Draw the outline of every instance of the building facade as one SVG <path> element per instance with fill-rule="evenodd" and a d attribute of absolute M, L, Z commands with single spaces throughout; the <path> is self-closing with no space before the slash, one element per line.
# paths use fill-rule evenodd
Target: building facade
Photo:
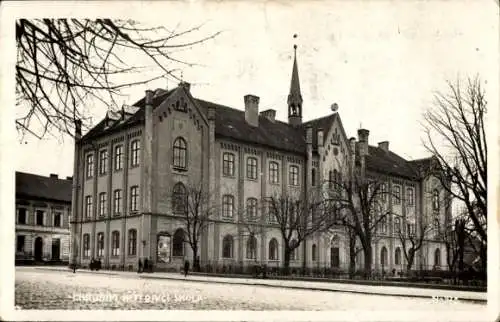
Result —
<path fill-rule="evenodd" d="M 70 254 L 70 225 L 72 178 L 60 179 L 54 173 L 47 177 L 21 172 L 16 172 L 16 223 L 15 227 L 16 233 L 16 263 L 43 262 L 69 262 Z"/>
<path fill-rule="evenodd" d="M 200 239 L 200 262 L 238 263 L 247 264 L 258 262 L 276 266 L 283 264 L 282 239 L 278 229 L 267 229 L 264 233 L 251 237 L 245 235 L 245 220 L 242 209 L 262 209 L 254 205 L 267 196 L 292 191 L 304 193 L 346 169 L 358 158 L 362 159 L 368 173 L 384 179 L 389 190 L 399 192 L 399 198 L 389 198 L 387 205 L 393 212 L 373 244 L 374 268 L 397 269 L 405 267 L 405 259 L 395 230 L 410 224 L 409 229 L 413 229 L 425 218 L 435 218 L 443 223 L 448 215 L 444 209 L 432 205 L 432 191 L 436 190 L 441 198 L 443 193 L 424 170 L 429 159 L 408 161 L 389 150 L 389 142 L 382 142 L 375 146 L 369 145 L 369 130 L 359 129 L 357 138 L 348 139 L 338 112 L 303 123 L 303 99 L 301 94 L 297 59 L 295 54 L 288 98 L 288 123 L 276 120 L 276 109 L 259 110 L 259 97 L 254 95 L 243 96 L 243 111 L 192 97 L 189 83 L 183 82 L 175 89 L 146 91 L 146 96 L 131 106 L 124 106 L 120 112 L 109 112 L 103 120 L 82 137 L 79 125 L 76 132 L 73 204 L 74 219 L 72 223 L 73 261 L 85 266 L 93 258 L 101 258 L 106 267 L 135 268 L 139 258 L 150 258 L 158 268 L 179 267 L 185 258 L 191 259 L 190 247 L 182 242 L 185 231 L 185 222 L 175 214 L 172 204 L 174 191 L 194 183 L 202 185 L 222 207 Z M 347 240 L 344 228 L 337 226 L 328 232 L 312 236 L 299 247 L 292 258 L 291 266 L 315 266 L 321 263 L 336 267 L 346 267 L 348 260 Z M 428 237 L 413 265 L 432 265 L 444 268 L 446 253 L 436 238 Z M 256 215 L 263 225 L 268 224 L 268 217 Z M 359 154 L 360 148 L 367 153 Z"/>

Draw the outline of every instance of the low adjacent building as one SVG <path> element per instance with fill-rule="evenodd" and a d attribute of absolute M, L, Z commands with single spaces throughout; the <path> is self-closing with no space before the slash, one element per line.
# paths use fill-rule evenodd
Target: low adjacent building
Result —
<path fill-rule="evenodd" d="M 16 264 L 41 263 L 52 262 L 67 263 L 69 259 L 70 247 L 70 231 L 69 227 L 71 207 L 72 178 L 60 179 L 57 174 L 52 174 L 48 177 L 28 173 L 16 172 L 16 223 L 15 227 L 16 235 Z"/>

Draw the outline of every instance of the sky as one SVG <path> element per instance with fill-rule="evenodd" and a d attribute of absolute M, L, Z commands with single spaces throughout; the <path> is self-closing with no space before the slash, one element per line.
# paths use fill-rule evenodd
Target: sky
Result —
<path fill-rule="evenodd" d="M 149 25 L 165 25 L 168 29 L 178 25 L 181 30 L 204 22 L 203 27 L 197 35 L 202 36 L 221 30 L 221 35 L 186 52 L 182 58 L 203 65 L 184 69 L 182 78 L 192 84 L 191 91 L 195 97 L 244 110 L 243 96 L 251 93 L 260 97 L 259 111 L 271 108 L 277 110 L 277 119 L 287 121 L 287 100 L 293 61 L 293 45 L 298 44 L 297 57 L 303 100 L 303 121 L 331 114 L 330 106 L 336 102 L 347 136 L 355 136 L 359 126 L 370 130 L 369 143 L 375 145 L 381 141 L 389 141 L 391 150 L 407 159 L 412 159 L 430 156 L 420 142 L 424 135 L 421 124 L 423 112 L 432 106 L 433 94 L 446 89 L 446 81 L 463 77 L 479 75 L 486 87 L 488 103 L 498 107 L 498 4 L 494 1 L 295 1 L 271 1 L 263 2 L 237 1 L 135 2 L 103 3 L 96 2 L 68 4 L 35 2 L 30 4 L 30 10 L 21 7 L 11 8 L 15 13 L 30 17 L 64 16 L 91 17 L 98 15 L 112 18 L 127 17 Z M 44 140 L 26 137 L 21 141 L 14 130 L 8 145 L 15 153 L 15 170 L 45 175 L 55 173 L 62 177 L 71 176 L 73 171 L 73 140 L 67 136 L 63 140 L 50 137 Z M 147 88 L 174 88 L 175 82 L 158 81 L 147 86 L 139 86 L 126 91 L 125 103 L 131 104 L 140 99 Z M 89 107 L 95 125 L 103 118 L 107 110 L 101 103 Z M 141 57 L 130 57 L 130 63 L 141 63 Z"/>

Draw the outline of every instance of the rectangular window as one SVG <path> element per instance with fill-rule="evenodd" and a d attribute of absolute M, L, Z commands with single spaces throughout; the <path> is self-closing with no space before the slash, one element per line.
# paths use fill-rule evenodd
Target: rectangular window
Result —
<path fill-rule="evenodd" d="M 121 145 L 119 145 L 115 147 L 115 151 L 114 166 L 115 170 L 121 170 L 123 167 L 123 146 Z"/>
<path fill-rule="evenodd" d="M 104 233 L 98 233 L 97 236 L 97 257 L 103 257 L 104 253 Z"/>
<path fill-rule="evenodd" d="M 138 211 L 138 199 L 139 195 L 138 186 L 132 186 L 130 190 L 130 211 L 134 212 Z"/>
<path fill-rule="evenodd" d="M 62 227 L 62 214 L 59 212 L 55 212 L 54 215 L 54 227 Z"/>
<path fill-rule="evenodd" d="M 249 221 L 253 221 L 257 220 L 257 199 L 255 198 L 248 198 L 247 201 L 247 216 Z"/>
<path fill-rule="evenodd" d="M 85 199 L 85 210 L 86 218 L 88 219 L 92 218 L 92 204 L 93 204 L 92 200 L 92 196 L 86 196 Z"/>
<path fill-rule="evenodd" d="M 224 195 L 223 198 L 223 217 L 230 218 L 234 217 L 233 216 L 234 206 L 234 197 L 230 195 Z"/>
<path fill-rule="evenodd" d="M 104 192 L 99 194 L 99 216 L 105 216 L 107 212 L 107 203 L 106 192 L 105 194 Z"/>
<path fill-rule="evenodd" d="M 94 169 L 94 158 L 93 154 L 88 154 L 86 158 L 86 177 L 89 178 L 93 177 Z"/>
<path fill-rule="evenodd" d="M 88 234 L 84 234 L 83 237 L 83 257 L 86 258 L 90 257 L 90 235 Z"/>
<path fill-rule="evenodd" d="M 410 207 L 411 206 L 414 204 L 414 192 L 413 188 L 407 188 L 407 203 Z"/>
<path fill-rule="evenodd" d="M 37 210 L 36 213 L 36 225 L 41 226 L 45 225 L 44 224 L 44 211 L 40 210 Z"/>
<path fill-rule="evenodd" d="M 399 185 L 395 185 L 393 189 L 394 204 L 400 204 L 401 200 L 401 187 Z"/>
<path fill-rule="evenodd" d="M 114 202 L 113 200 L 114 208 L 114 214 L 116 215 L 121 213 L 122 207 L 122 190 L 119 189 L 114 191 Z"/>
<path fill-rule="evenodd" d="M 19 252 L 24 252 L 25 244 L 25 236 L 23 235 L 17 235 L 16 246 L 16 251 Z"/>
<path fill-rule="evenodd" d="M 298 166 L 290 166 L 289 175 L 289 184 L 292 185 L 296 186 L 299 185 L 299 170 Z"/>
<path fill-rule="evenodd" d="M 128 240 L 128 255 L 136 255 L 137 243 L 137 232 L 135 229 L 131 229 L 130 231 L 129 229 Z"/>
<path fill-rule="evenodd" d="M 277 162 L 270 162 L 269 165 L 269 179 L 270 183 L 274 183 L 275 184 L 279 183 L 279 166 Z"/>
<path fill-rule="evenodd" d="M 254 180 L 257 179 L 257 159 L 253 157 L 249 157 L 248 159 L 247 157 L 247 178 L 250 179 Z"/>
<path fill-rule="evenodd" d="M 18 211 L 18 224 L 26 224 L 27 213 L 27 209 L 25 208 L 19 208 Z"/>
<path fill-rule="evenodd" d="M 119 256 L 120 244 L 119 236 L 119 232 L 118 231 L 114 231 L 112 234 L 112 250 L 111 255 L 114 256 Z"/>
<path fill-rule="evenodd" d="M 131 142 L 131 166 L 134 167 L 139 165 L 140 159 L 140 141 L 138 140 L 136 140 Z"/>
<path fill-rule="evenodd" d="M 108 161 L 108 150 L 101 150 L 99 154 L 99 174 L 102 175 L 107 173 Z"/>
<path fill-rule="evenodd" d="M 223 175 L 226 176 L 234 176 L 234 154 L 230 153 L 224 153 L 223 156 Z"/>
<path fill-rule="evenodd" d="M 382 183 L 380 187 L 381 200 L 385 203 L 386 201 L 387 203 L 387 187 L 386 183 Z"/>
<path fill-rule="evenodd" d="M 271 201 L 267 202 L 267 206 L 268 218 L 269 223 L 277 223 L 278 220 L 277 219 L 274 207 L 273 206 L 273 202 L 269 202 Z"/>

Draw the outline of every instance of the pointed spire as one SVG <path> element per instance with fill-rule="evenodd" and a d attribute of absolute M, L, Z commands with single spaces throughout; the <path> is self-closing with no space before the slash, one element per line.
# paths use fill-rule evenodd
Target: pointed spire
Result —
<path fill-rule="evenodd" d="M 299 77 L 297 61 L 296 54 L 297 50 L 297 46 L 295 43 L 294 48 L 294 59 L 292 73 L 289 96 L 295 98 L 301 98 L 300 84 Z"/>
<path fill-rule="evenodd" d="M 287 101 L 288 107 L 288 116 L 290 124 L 297 125 L 302 123 L 302 104 L 303 102 L 300 87 L 297 59 L 297 46 L 298 45 L 294 44 L 294 59 L 291 80 L 290 86 L 290 90 Z M 294 34 L 294 38 L 298 38 L 296 34 Z"/>

